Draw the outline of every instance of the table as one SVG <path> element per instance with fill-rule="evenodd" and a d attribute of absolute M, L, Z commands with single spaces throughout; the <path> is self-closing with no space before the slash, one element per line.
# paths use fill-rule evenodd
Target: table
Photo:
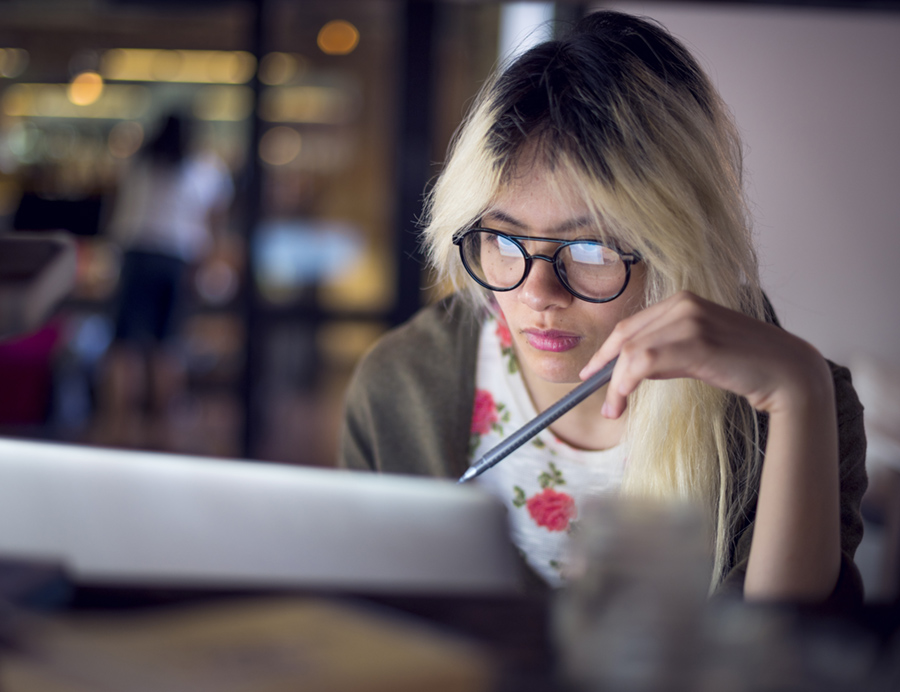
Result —
<path fill-rule="evenodd" d="M 116 636 L 124 642 L 157 632 L 162 640 L 177 639 L 177 626 L 189 631 L 208 621 L 250 623 L 273 610 L 308 617 L 290 630 L 311 629 L 310 639 L 291 643 L 291 659 L 316 640 L 324 622 L 337 633 L 338 648 L 320 650 L 320 658 L 340 669 L 344 661 L 363 661 L 377 638 L 381 660 L 392 659 L 391 674 L 404 673 L 388 681 L 393 690 L 420 689 L 421 677 L 408 680 L 404 674 L 431 675 L 447 684 L 439 689 L 494 692 L 563 692 L 579 689 L 565 681 L 553 631 L 557 594 L 541 594 L 489 596 L 374 594 L 316 591 L 257 589 L 213 589 L 197 585 L 163 589 L 132 584 L 118 586 L 75 583 L 54 565 L 0 564 L 0 589 L 31 612 L 41 613 L 51 621 L 78 621 L 79 633 L 103 631 L 103 638 L 93 640 L 107 647 Z M 744 624 L 777 623 L 779 640 L 770 644 L 791 656 L 792 683 L 774 687 L 721 685 L 714 689 L 865 690 L 888 692 L 900 681 L 900 604 L 871 604 L 852 612 L 830 611 L 815 607 L 740 607 Z M 714 672 L 724 683 L 747 663 L 765 668 L 769 661 L 748 659 L 733 664 L 725 657 Z M 271 657 L 271 651 L 248 640 L 240 645 L 248 658 Z M 629 689 L 663 691 L 680 687 L 640 684 Z M 135 663 L 140 667 L 161 654 L 156 648 Z M 368 678 L 388 674 L 370 661 Z M 204 650 L 214 650 L 221 642 L 215 636 L 203 643 Z M 340 689 L 340 676 L 329 679 L 330 689 Z M 1 578 L 19 570 L 18 579 Z M 6 686 L 6 692 L 29 689 Z M 740 634 L 746 639 L 753 634 L 749 630 Z M 196 638 L 184 646 L 198 646 Z"/>

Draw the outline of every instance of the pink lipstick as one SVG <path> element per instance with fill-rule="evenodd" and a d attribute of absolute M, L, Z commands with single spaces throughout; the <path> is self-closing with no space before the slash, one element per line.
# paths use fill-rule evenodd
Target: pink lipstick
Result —
<path fill-rule="evenodd" d="M 554 330 L 524 330 L 525 338 L 529 345 L 538 350 L 553 352 L 564 352 L 573 349 L 580 343 L 581 337 L 571 333 Z"/>

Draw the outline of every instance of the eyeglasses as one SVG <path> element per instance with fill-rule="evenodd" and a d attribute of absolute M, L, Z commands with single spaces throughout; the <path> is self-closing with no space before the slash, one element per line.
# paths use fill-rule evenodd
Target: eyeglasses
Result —
<path fill-rule="evenodd" d="M 609 302 L 620 296 L 628 285 L 632 265 L 642 260 L 638 253 L 624 253 L 614 247 L 592 240 L 563 240 L 547 238 L 510 235 L 487 228 L 473 228 L 456 237 L 453 242 L 458 246 L 463 264 L 471 277 L 483 287 L 500 292 L 513 290 L 523 283 L 528 275 L 534 260 L 543 260 L 552 263 L 556 274 L 562 284 L 571 294 L 584 301 L 595 303 Z M 560 245 L 553 255 L 530 254 L 522 243 L 552 243 Z"/>

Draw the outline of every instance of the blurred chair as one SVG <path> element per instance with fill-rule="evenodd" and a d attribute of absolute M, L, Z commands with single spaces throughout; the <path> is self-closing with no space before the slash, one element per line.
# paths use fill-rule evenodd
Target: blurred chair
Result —
<path fill-rule="evenodd" d="M 0 426 L 39 426 L 46 421 L 51 402 L 52 374 L 52 359 L 61 331 L 60 326 L 53 322 L 45 324 L 47 317 L 74 286 L 76 263 L 74 244 L 69 237 L 61 234 L 0 234 L 0 384 Z"/>
<path fill-rule="evenodd" d="M 7 429 L 30 428 L 43 425 L 47 420 L 51 404 L 53 357 L 60 335 L 59 323 L 53 322 L 26 336 L 12 339 L 0 343 L 0 427 Z"/>

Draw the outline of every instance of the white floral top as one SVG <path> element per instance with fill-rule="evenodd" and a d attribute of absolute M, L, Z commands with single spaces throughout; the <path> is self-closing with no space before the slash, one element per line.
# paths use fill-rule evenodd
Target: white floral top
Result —
<path fill-rule="evenodd" d="M 579 516 L 579 507 L 588 493 L 612 491 L 620 487 L 625 461 L 624 445 L 602 451 L 586 451 L 573 448 L 546 429 L 478 478 L 477 482 L 505 502 L 509 510 L 512 539 L 530 565 L 552 586 L 562 586 L 568 536 Z M 485 321 L 481 332 L 477 365 L 475 398 L 469 450 L 471 464 L 509 435 L 537 415 L 519 370 L 508 328 L 504 322 L 492 316 Z"/>

